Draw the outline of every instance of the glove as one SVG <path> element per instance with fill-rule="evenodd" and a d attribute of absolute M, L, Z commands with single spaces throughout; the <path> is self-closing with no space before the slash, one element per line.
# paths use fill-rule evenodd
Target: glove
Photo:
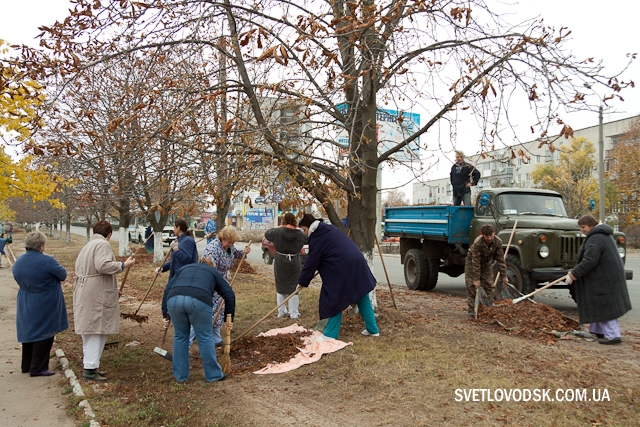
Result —
<path fill-rule="evenodd" d="M 158 267 L 155 269 L 155 273 L 158 275 L 162 273 L 162 267 Z"/>
<path fill-rule="evenodd" d="M 565 279 L 564 282 L 568 285 L 572 284 L 574 280 L 571 276 L 572 275 L 568 274 Z"/>
<path fill-rule="evenodd" d="M 170 245 L 171 250 L 176 251 L 178 250 L 178 241 L 176 240 L 174 240 Z"/>

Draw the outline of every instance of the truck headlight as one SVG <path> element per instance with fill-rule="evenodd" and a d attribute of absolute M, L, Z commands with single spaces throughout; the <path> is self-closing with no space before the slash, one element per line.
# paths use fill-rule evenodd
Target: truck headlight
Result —
<path fill-rule="evenodd" d="M 538 247 L 538 252 L 540 257 L 542 258 L 546 258 L 548 257 L 550 252 L 548 246 L 544 245 L 542 245 Z"/>
<path fill-rule="evenodd" d="M 621 258 L 624 258 L 626 255 L 626 251 L 624 247 L 620 246 L 618 246 L 618 252 Z"/>

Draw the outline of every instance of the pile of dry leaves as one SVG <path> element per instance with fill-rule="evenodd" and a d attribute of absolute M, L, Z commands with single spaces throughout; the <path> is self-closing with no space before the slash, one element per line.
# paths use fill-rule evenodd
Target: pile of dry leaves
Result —
<path fill-rule="evenodd" d="M 481 306 L 478 315 L 478 320 L 486 324 L 495 325 L 513 335 L 537 339 L 547 343 L 557 341 L 549 335 L 553 330 L 560 332 L 572 331 L 579 328 L 579 322 L 565 316 L 557 310 L 545 304 L 531 302 L 526 300 L 517 304 L 513 304 L 511 299 L 496 301 L 491 307 Z"/>
<path fill-rule="evenodd" d="M 232 343 L 231 348 L 231 352 L 233 364 L 233 374 L 239 374 L 256 371 L 263 368 L 270 363 L 283 363 L 288 361 L 295 356 L 299 352 L 298 347 L 304 346 L 303 337 L 311 335 L 313 331 L 307 331 L 288 334 L 283 334 L 265 337 L 246 336 L 241 338 L 236 342 Z M 220 352 L 218 358 L 222 353 Z"/>

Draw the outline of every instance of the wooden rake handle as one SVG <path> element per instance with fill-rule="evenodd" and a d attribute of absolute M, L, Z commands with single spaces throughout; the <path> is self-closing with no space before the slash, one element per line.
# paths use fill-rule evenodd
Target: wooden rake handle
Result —
<path fill-rule="evenodd" d="M 507 247 L 504 254 L 504 259 L 506 263 L 506 261 L 507 255 L 514 235 L 515 233 L 518 222 L 518 220 L 515 220 L 513 228 L 508 242 Z M 495 279 L 493 286 L 493 288 L 495 288 L 497 284 L 500 275 L 499 271 Z"/>
<path fill-rule="evenodd" d="M 237 275 L 246 256 L 246 252 L 244 252 L 241 258 L 240 262 L 236 271 L 229 285 L 230 285 L 231 287 L 234 282 L 235 278 Z M 252 242 L 250 239 L 247 246 L 251 246 L 250 245 Z"/>
<path fill-rule="evenodd" d="M 296 290 L 291 294 L 283 301 L 270 311 L 263 317 L 252 325 L 246 330 L 241 334 L 232 341 L 234 342 L 240 338 L 244 336 L 252 330 L 262 322 L 269 316 L 290 300 L 293 296 L 297 295 L 302 288 L 301 286 L 298 286 Z"/>
<path fill-rule="evenodd" d="M 124 271 L 124 274 L 122 278 L 121 285 L 119 289 L 119 294 L 122 294 L 123 289 L 130 271 L 130 267 L 126 267 Z M 149 239 L 154 235 L 153 231 L 145 240 L 142 244 L 142 247 L 135 251 L 131 256 L 136 256 L 144 246 Z"/>
<path fill-rule="evenodd" d="M 136 311 L 134 313 L 134 317 L 138 312 L 145 301 L 157 279 L 159 275 L 160 274 L 155 274 L 155 276 L 145 295 Z M 165 257 L 162 263 L 162 265 L 165 263 L 173 251 L 171 250 L 170 250 Z"/>
<path fill-rule="evenodd" d="M 394 308 L 397 310 L 397 308 L 392 289 L 390 281 L 386 267 L 382 253 L 380 245 L 377 236 L 378 235 L 374 235 L 375 240 L 381 260 L 385 274 L 388 283 L 389 289 L 393 304 Z"/>
<path fill-rule="evenodd" d="M 539 289 L 536 290 L 528 294 L 518 298 L 512 300 L 512 303 L 515 304 L 536 294 L 558 283 L 567 279 L 568 275 L 566 275 L 556 280 L 545 285 Z"/>

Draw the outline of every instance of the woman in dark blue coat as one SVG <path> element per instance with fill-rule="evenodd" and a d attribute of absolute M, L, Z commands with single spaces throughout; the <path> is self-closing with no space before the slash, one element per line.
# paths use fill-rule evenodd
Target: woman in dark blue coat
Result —
<path fill-rule="evenodd" d="M 329 319 L 324 331 L 326 337 L 338 339 L 342 315 L 342 311 L 352 304 L 357 303 L 365 323 L 366 329 L 362 331 L 363 335 L 379 336 L 379 331 L 375 321 L 374 312 L 368 294 L 376 287 L 376 281 L 359 248 L 338 228 L 327 224 L 309 214 L 305 214 L 298 224 L 308 236 L 309 246 L 309 252 L 297 283 L 304 288 L 308 286 L 317 269 L 323 281 L 319 304 L 319 311 L 320 319 Z"/>
<path fill-rule="evenodd" d="M 170 261 L 157 268 L 155 272 L 159 274 L 162 272 L 169 271 L 169 281 L 177 271 L 185 265 L 196 263 L 198 262 L 198 256 L 197 247 L 191 231 L 189 231 L 187 222 L 183 219 L 178 219 L 174 225 L 174 233 L 178 238 L 171 243 L 171 250 L 173 251 L 171 255 Z"/>
<path fill-rule="evenodd" d="M 67 278 L 67 271 L 52 257 L 44 254 L 46 236 L 42 233 L 37 231 L 28 234 L 25 239 L 25 245 L 26 253 L 18 258 L 13 268 L 13 275 L 20 288 L 17 297 L 17 316 L 16 321 L 18 341 L 22 343 L 22 362 L 21 366 L 23 374 L 29 372 L 31 376 L 49 376 L 55 374 L 48 369 L 49 357 L 55 334 L 68 329 L 68 319 L 61 284 Z"/>

